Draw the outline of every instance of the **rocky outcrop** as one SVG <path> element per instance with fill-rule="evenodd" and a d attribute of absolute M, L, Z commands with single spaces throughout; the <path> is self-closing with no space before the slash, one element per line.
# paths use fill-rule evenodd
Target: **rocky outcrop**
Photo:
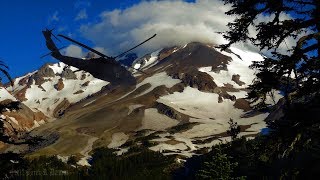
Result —
<path fill-rule="evenodd" d="M 64 87 L 63 79 L 61 77 L 58 81 L 58 83 L 54 85 L 54 87 L 57 91 L 61 91 Z"/>
<path fill-rule="evenodd" d="M 31 82 L 35 81 L 34 82 L 36 83 L 34 84 L 40 86 L 45 82 L 46 82 L 44 78 L 44 77 L 37 73 L 36 73 L 30 77 L 32 78 L 32 81 L 28 81 Z M 28 84 L 32 85 L 30 83 Z"/>
<path fill-rule="evenodd" d="M 241 99 L 236 99 L 236 102 L 235 100 L 234 106 L 235 108 L 244 110 L 246 112 L 251 111 L 249 110 L 253 110 L 252 109 L 249 102 L 243 98 L 239 98 Z"/>
<path fill-rule="evenodd" d="M 61 77 L 67 79 L 77 79 L 77 76 L 76 75 L 71 69 L 67 68 L 63 70 L 61 74 Z"/>
<path fill-rule="evenodd" d="M 81 80 L 84 80 L 86 78 L 86 74 L 82 74 L 81 77 L 80 81 Z"/>
<path fill-rule="evenodd" d="M 180 79 L 185 86 L 189 86 L 195 88 L 196 88 L 201 91 L 208 92 L 214 92 L 214 90 L 217 86 L 213 80 L 213 78 L 209 75 L 207 73 L 201 72 L 194 70 L 187 72 L 181 72 L 170 74 L 169 74 L 172 78 L 176 79 Z"/>
<path fill-rule="evenodd" d="M 232 75 L 232 81 L 233 81 L 239 85 L 240 86 L 245 85 L 245 83 L 241 81 L 240 80 L 240 75 L 238 74 L 234 75 Z"/>
<path fill-rule="evenodd" d="M 87 81 L 80 86 L 84 87 L 87 87 L 89 85 L 90 81 Z"/>
<path fill-rule="evenodd" d="M 26 92 L 28 88 L 28 86 L 26 86 L 20 90 L 13 95 L 20 101 L 24 101 L 28 100 L 25 96 Z"/>
<path fill-rule="evenodd" d="M 78 90 L 78 91 L 73 94 L 80 94 L 84 92 L 83 90 Z"/>
<path fill-rule="evenodd" d="M 40 68 L 37 72 L 36 74 L 41 77 L 54 77 L 55 75 L 54 71 L 48 66 L 51 64 L 46 64 Z"/>
<path fill-rule="evenodd" d="M 185 115 L 168 106 L 164 104 L 160 103 L 157 102 L 154 107 L 157 109 L 160 114 L 163 114 L 173 119 L 175 119 L 181 121 L 188 121 L 189 118 Z"/>
<path fill-rule="evenodd" d="M 14 110 L 9 110 L 9 109 L 1 113 L 1 118 L 4 124 L 5 130 L 5 135 L 9 136 L 11 140 L 15 141 L 24 136 L 25 134 L 26 133 L 42 124 L 47 122 L 48 118 L 49 117 L 45 116 L 42 112 L 35 112 L 33 111 L 28 107 L 22 103 L 18 101 L 18 109 Z M 14 102 L 12 101 L 3 101 L 2 100 L 1 105 L 6 106 L 10 106 L 10 103 Z"/>
<path fill-rule="evenodd" d="M 160 51 L 159 56 L 159 61 L 160 61 L 165 58 L 171 55 L 174 51 L 178 49 L 178 47 L 172 47 L 170 48 L 165 48 Z"/>
<path fill-rule="evenodd" d="M 53 112 L 53 116 L 56 118 L 58 118 L 64 115 L 65 112 L 67 108 L 71 105 L 69 101 L 66 99 L 65 98 L 62 102 L 57 105 Z"/>

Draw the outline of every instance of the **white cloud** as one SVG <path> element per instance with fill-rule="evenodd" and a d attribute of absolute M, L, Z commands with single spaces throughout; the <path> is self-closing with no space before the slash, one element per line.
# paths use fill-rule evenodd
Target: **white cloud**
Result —
<path fill-rule="evenodd" d="M 74 7 L 78 9 L 81 8 L 86 8 L 91 6 L 91 3 L 88 1 L 76 1 L 74 5 Z"/>
<path fill-rule="evenodd" d="M 57 12 L 56 10 L 48 19 L 48 24 L 51 24 L 53 22 L 58 22 L 60 20 L 58 16 L 59 14 L 58 10 Z"/>
<path fill-rule="evenodd" d="M 75 18 L 76 22 L 78 20 L 83 20 L 88 18 L 87 12 L 86 9 L 82 9 L 82 11 L 81 9 Z"/>
<path fill-rule="evenodd" d="M 62 53 L 67 56 L 79 58 L 82 58 L 86 56 L 88 52 L 87 50 L 83 51 L 84 49 L 76 45 L 71 44 L 71 45 L 68 46 L 62 50 Z M 94 47 L 92 48 L 102 53 L 107 55 L 109 53 L 104 49 L 106 48 L 100 47 Z M 94 56 L 98 57 L 100 56 L 96 55 Z"/>
<path fill-rule="evenodd" d="M 77 58 L 81 58 L 85 56 L 85 54 L 79 46 L 74 45 L 70 45 L 64 49 L 63 52 L 66 56 L 77 57 Z"/>
<path fill-rule="evenodd" d="M 229 10 L 230 6 L 226 5 L 220 0 L 198 0 L 194 3 L 190 3 L 179 0 L 165 0 L 161 1 L 143 1 L 133 6 L 123 10 L 116 9 L 112 11 L 105 11 L 101 13 L 99 21 L 81 26 L 80 31 L 87 38 L 94 42 L 97 46 L 102 47 L 115 55 L 141 42 L 157 32 L 157 36 L 146 44 L 135 50 L 141 55 L 144 53 L 156 50 L 165 47 L 177 45 L 183 45 L 187 43 L 197 41 L 206 43 L 223 44 L 228 42 L 218 32 L 222 32 L 228 30 L 227 23 L 233 21 L 235 17 L 226 15 L 225 12 Z M 293 45 L 297 42 L 291 38 L 286 40 L 286 44 L 282 42 L 279 51 L 284 53 Z M 259 49 L 251 44 L 245 43 L 238 43 L 236 47 L 253 51 L 259 51 Z M 257 17 L 256 22 L 269 21 L 274 17 L 262 16 Z M 292 18 L 286 14 L 281 14 L 280 20 Z M 251 26 L 250 31 L 251 36 L 255 37 L 257 33 Z M 270 52 L 263 51 L 266 54 L 270 54 Z"/>
<path fill-rule="evenodd" d="M 157 33 L 157 37 L 153 39 L 138 49 L 140 53 L 155 50 L 165 46 L 182 45 L 194 41 L 206 42 L 219 44 L 227 42 L 217 32 L 226 30 L 226 24 L 234 18 L 223 14 L 230 8 L 222 4 L 224 3 L 219 0 L 199 0 L 194 3 L 189 3 L 181 1 L 165 0 L 167 1 L 145 1 L 123 10 L 104 11 L 100 16 L 100 21 L 97 23 L 82 25 L 80 30 L 86 38 L 90 39 L 98 46 L 103 47 L 115 55 L 120 52 L 123 51 Z"/>

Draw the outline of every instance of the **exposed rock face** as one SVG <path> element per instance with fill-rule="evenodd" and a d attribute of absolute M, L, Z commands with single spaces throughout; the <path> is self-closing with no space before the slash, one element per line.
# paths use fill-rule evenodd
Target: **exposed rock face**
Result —
<path fill-rule="evenodd" d="M 234 106 L 235 107 L 239 109 L 241 109 L 245 111 L 246 112 L 252 110 L 252 109 L 249 102 L 246 100 L 242 98 L 238 99 L 236 99 Z"/>
<path fill-rule="evenodd" d="M 55 75 L 54 71 L 48 66 L 51 64 L 47 64 L 43 66 L 42 66 L 38 71 L 36 74 L 41 77 L 54 77 Z"/>
<path fill-rule="evenodd" d="M 87 81 L 80 86 L 84 87 L 87 87 L 89 85 L 90 81 Z"/>
<path fill-rule="evenodd" d="M 65 99 L 54 109 L 53 114 L 54 117 L 58 118 L 62 116 L 63 116 L 63 115 L 68 107 L 71 105 L 69 101 L 66 99 Z"/>
<path fill-rule="evenodd" d="M 15 97 L 20 101 L 24 101 L 28 100 L 25 96 L 26 92 L 28 88 L 28 86 L 26 86 L 20 90 L 19 91 L 15 93 Z"/>
<path fill-rule="evenodd" d="M 171 55 L 174 51 L 178 49 L 178 47 L 172 47 L 170 48 L 165 48 L 160 51 L 159 56 L 159 61 L 160 61 L 165 58 Z"/>
<path fill-rule="evenodd" d="M 61 77 L 67 79 L 76 79 L 77 78 L 76 75 L 71 69 L 67 68 L 66 69 L 62 71 Z"/>
<path fill-rule="evenodd" d="M 84 92 L 83 90 L 80 90 L 74 93 L 75 94 L 80 94 Z"/>
<path fill-rule="evenodd" d="M 241 135 L 256 135 L 265 124 L 262 118 L 243 117 L 244 112 L 240 109 L 251 112 L 248 103 L 243 98 L 246 91 L 245 86 L 239 87 L 240 80 L 247 80 L 242 73 L 247 71 L 233 71 L 232 64 L 247 66 L 238 61 L 234 56 L 227 56 L 222 54 L 211 45 L 200 43 L 192 43 L 179 47 L 166 48 L 154 52 L 143 57 L 147 60 L 144 65 L 135 64 L 147 73 L 145 74 L 133 71 L 138 80 L 138 85 L 129 87 L 117 86 L 108 86 L 103 82 L 93 78 L 89 73 L 79 71 L 75 72 L 74 68 L 59 64 L 48 66 L 53 69 L 56 77 L 44 78 L 45 82 L 42 87 L 31 85 L 26 94 L 29 99 L 27 105 L 34 110 L 38 109 L 52 117 L 61 118 L 52 124 L 45 125 L 37 131 L 32 132 L 41 135 L 48 133 L 63 134 L 70 131 L 71 136 L 61 136 L 58 143 L 52 143 L 58 136 L 50 137 L 40 148 L 48 145 L 54 154 L 63 153 L 69 155 L 78 153 L 88 145 L 88 135 L 99 138 L 94 144 L 94 148 L 102 146 L 108 146 L 113 140 L 115 132 L 124 134 L 129 137 L 127 148 L 146 142 L 151 150 L 186 156 L 194 154 L 217 143 L 223 142 L 227 139 L 228 120 L 232 118 L 241 123 Z M 145 131 L 139 141 L 132 142 L 133 134 L 139 131 Z M 41 119 L 41 114 L 34 113 L 34 119 Z M 62 89 L 58 87 L 58 83 L 65 85 Z M 140 83 L 149 77 L 146 84 Z M 62 152 L 67 149 L 73 152 Z M 159 72 L 166 76 L 158 76 Z M 28 78 L 24 78 L 23 82 L 26 82 Z M 106 91 L 99 91 L 104 87 Z M 28 85 L 24 84 L 20 89 Z M 246 131 L 250 126 L 251 130 Z M 57 89 L 61 89 L 58 93 Z"/>
<path fill-rule="evenodd" d="M 176 69 L 183 70 L 183 71 L 197 68 L 204 67 L 212 66 L 212 69 L 216 69 L 220 67 L 224 67 L 231 59 L 231 58 L 222 54 L 211 47 L 207 45 L 201 43 L 193 42 L 195 43 L 190 43 L 185 47 L 165 58 L 160 62 L 163 66 L 170 65 L 170 64 L 175 66 L 172 66 Z"/>
<path fill-rule="evenodd" d="M 223 99 L 230 99 L 232 101 L 236 101 L 236 97 L 233 95 L 231 95 L 226 92 L 223 92 L 219 94 L 218 102 L 221 103 L 223 102 Z"/>
<path fill-rule="evenodd" d="M 45 81 L 44 77 L 37 73 L 33 74 L 35 75 L 31 75 L 33 76 L 31 77 L 33 81 L 29 81 L 29 82 L 33 82 L 34 80 L 35 84 L 36 85 L 41 86 Z"/>
<path fill-rule="evenodd" d="M 30 76 L 27 76 L 21 79 L 20 80 L 18 83 L 18 85 L 22 86 L 23 85 L 27 84 L 30 78 Z"/>
<path fill-rule="evenodd" d="M 133 63 L 137 64 L 135 63 L 139 63 L 141 67 L 145 65 L 147 61 L 151 58 L 151 54 L 146 54 L 146 55 L 138 59 L 133 62 Z"/>
<path fill-rule="evenodd" d="M 64 87 L 63 79 L 61 78 L 60 78 L 57 84 L 54 85 L 54 87 L 57 91 L 61 91 Z"/>
<path fill-rule="evenodd" d="M 171 74 L 170 76 L 176 79 L 180 79 L 185 86 L 188 86 L 199 89 L 201 91 L 209 92 L 213 92 L 214 90 L 217 86 L 213 80 L 213 78 L 209 75 L 205 73 L 198 71 L 192 70 L 194 71 L 187 72 L 183 72 Z"/>
<path fill-rule="evenodd" d="M 86 78 L 86 74 L 82 74 L 81 76 L 81 80 L 84 80 Z"/>
<path fill-rule="evenodd" d="M 158 112 L 167 116 L 173 119 L 175 119 L 181 121 L 188 121 L 189 118 L 185 115 L 170 107 L 164 104 L 160 103 L 156 103 L 155 106 L 155 107 L 158 111 Z"/>
<path fill-rule="evenodd" d="M 27 132 L 28 132 L 41 124 L 45 123 L 47 121 L 48 117 L 47 117 L 41 112 L 35 112 L 33 111 L 28 107 L 22 103 L 18 104 L 19 109 L 17 110 L 11 110 L 13 111 L 8 110 L 2 113 L 1 115 L 1 119 L 3 119 L 4 126 L 5 128 L 5 134 L 15 141 L 19 139 L 21 137 Z M 12 101 L 2 101 L 1 104 L 5 106 L 8 106 Z"/>
<path fill-rule="evenodd" d="M 232 75 L 232 81 L 233 81 L 239 85 L 240 86 L 245 85 L 245 83 L 241 81 L 240 80 L 240 75 L 238 74 L 234 75 Z"/>
<path fill-rule="evenodd" d="M 28 106 L 34 111 L 40 111 L 44 113 L 49 117 L 53 117 L 53 111 L 61 101 L 65 98 L 72 104 L 76 103 L 102 90 L 102 88 L 108 84 L 108 82 L 96 79 L 87 72 L 82 71 L 72 72 L 77 70 L 76 69 L 63 63 L 58 63 L 54 64 L 47 64 L 40 68 L 40 70 L 25 75 L 14 80 L 15 85 L 14 89 L 8 86 L 7 87 L 12 93 L 16 98 Z M 95 86 L 89 86 L 92 81 Z"/>

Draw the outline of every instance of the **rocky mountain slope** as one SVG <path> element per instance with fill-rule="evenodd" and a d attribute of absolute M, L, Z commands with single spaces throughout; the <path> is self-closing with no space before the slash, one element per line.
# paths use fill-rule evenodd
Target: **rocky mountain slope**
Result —
<path fill-rule="evenodd" d="M 3 109 L 1 113 L 0 120 L 2 121 L 4 129 L 4 135 L 10 137 L 11 142 L 12 141 L 19 142 L 23 141 L 23 139 L 25 132 L 28 132 L 33 129 L 40 126 L 40 125 L 45 123 L 48 121 L 48 117 L 46 116 L 41 112 L 40 111 L 36 112 L 32 111 L 29 107 L 24 104 L 20 102 L 3 87 L 0 87 L 0 106 L 3 107 L 12 106 L 12 103 L 17 102 L 18 109 L 12 110 L 11 110 L 7 108 Z"/>
<path fill-rule="evenodd" d="M 51 120 L 56 119 L 33 130 L 31 134 L 50 138 L 52 134 L 58 134 L 59 138 L 53 144 L 35 151 L 29 156 L 48 155 L 53 154 L 62 157 L 76 155 L 82 158 L 78 163 L 88 165 L 86 160 L 90 157 L 90 151 L 94 148 L 104 146 L 117 149 L 119 155 L 136 146 L 145 146 L 155 151 L 160 151 L 166 154 L 176 154 L 182 157 L 189 157 L 193 155 L 209 151 L 212 145 L 230 139 L 226 132 L 229 126 L 228 122 L 232 117 L 241 127 L 240 135 L 252 138 L 266 126 L 264 120 L 269 113 L 258 113 L 253 111 L 245 99 L 247 88 L 254 78 L 254 71 L 248 67 L 253 61 L 258 61 L 264 59 L 258 54 L 233 48 L 226 52 L 221 52 L 209 44 L 195 43 L 189 43 L 184 46 L 165 48 L 146 55 L 134 61 L 132 66 L 146 73 L 141 73 L 134 70 L 134 75 L 137 79 L 138 85 L 127 88 L 118 87 L 110 89 L 106 87 L 108 83 L 95 79 L 87 73 L 81 71 L 75 72 L 74 67 L 67 67 L 61 63 L 45 66 L 38 71 L 16 79 L 12 94 L 35 112 L 41 112 Z M 276 101 L 282 96 L 276 95 Z"/>
<path fill-rule="evenodd" d="M 108 83 L 104 81 L 94 78 L 91 74 L 81 71 L 73 67 L 67 66 L 63 63 L 58 63 L 54 64 L 47 64 L 40 68 L 39 70 L 14 80 L 14 86 L 8 88 L 17 99 L 25 104 L 36 112 L 41 111 L 47 116 L 56 118 L 62 115 L 67 108 L 72 104 L 80 101 L 102 90 Z"/>

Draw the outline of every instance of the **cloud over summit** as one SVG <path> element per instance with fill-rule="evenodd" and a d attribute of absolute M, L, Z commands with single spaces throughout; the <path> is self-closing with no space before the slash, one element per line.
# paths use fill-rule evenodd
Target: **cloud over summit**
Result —
<path fill-rule="evenodd" d="M 190 42 L 196 41 L 220 44 L 227 42 L 217 32 L 226 30 L 226 24 L 233 19 L 223 13 L 229 9 L 220 0 L 198 0 L 194 3 L 190 3 L 181 1 L 173 1 L 167 0 L 165 1 L 145 1 L 123 10 L 104 11 L 101 14 L 98 22 L 82 25 L 80 29 L 81 33 L 88 39 L 92 40 L 97 46 L 103 47 L 114 55 L 129 48 L 134 45 L 157 33 L 157 37 L 150 41 L 145 45 L 139 48 L 140 53 L 155 50 L 163 47 L 177 45 L 183 45 Z"/>

